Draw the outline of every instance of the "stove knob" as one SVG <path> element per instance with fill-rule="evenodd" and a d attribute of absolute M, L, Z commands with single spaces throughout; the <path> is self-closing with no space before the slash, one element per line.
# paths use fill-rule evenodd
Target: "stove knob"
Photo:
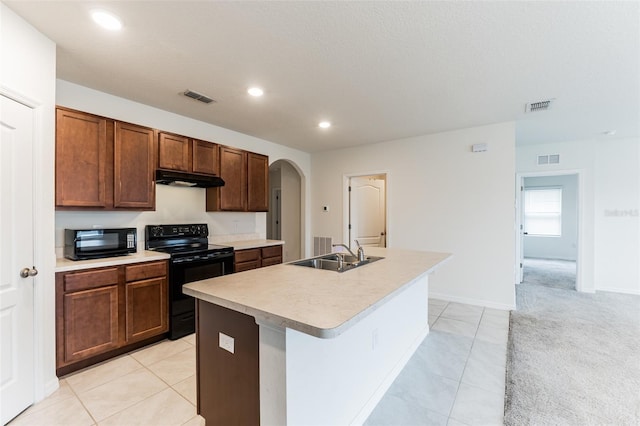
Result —
<path fill-rule="evenodd" d="M 159 237 L 163 235 L 163 228 L 160 226 L 156 226 L 151 229 L 151 233 L 153 237 Z"/>

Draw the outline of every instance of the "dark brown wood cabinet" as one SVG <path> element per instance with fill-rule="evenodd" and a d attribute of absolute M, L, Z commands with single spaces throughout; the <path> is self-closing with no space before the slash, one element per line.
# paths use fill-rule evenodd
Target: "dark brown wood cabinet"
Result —
<path fill-rule="evenodd" d="M 263 155 L 224 146 L 219 147 L 220 177 L 226 182 L 222 188 L 207 188 L 207 211 L 268 211 L 268 157 Z"/>
<path fill-rule="evenodd" d="M 209 425 L 260 425 L 259 329 L 253 317 L 197 299 L 196 319 L 197 329 L 196 337 L 197 379 L 197 411 Z M 220 347 L 219 340 L 220 332 L 234 340 L 234 349 L 232 353 Z"/>
<path fill-rule="evenodd" d="M 189 138 L 164 132 L 160 132 L 158 135 L 158 167 L 162 169 L 167 169 L 187 172 L 190 171 L 190 142 Z"/>
<path fill-rule="evenodd" d="M 249 152 L 247 155 L 247 211 L 268 211 L 268 202 L 269 198 L 268 194 L 269 188 L 268 180 L 269 174 L 269 170 L 268 157 L 263 155 Z"/>
<path fill-rule="evenodd" d="M 157 261 L 124 266 L 117 266 L 56 273 L 56 363 L 58 375 L 63 375 L 127 351 L 146 343 L 163 338 L 168 329 L 168 308 L 167 261 Z"/>
<path fill-rule="evenodd" d="M 155 185 L 154 181 L 155 165 L 155 130 L 127 123 L 115 122 L 114 169 L 114 207 L 141 210 L 155 210 Z"/>
<path fill-rule="evenodd" d="M 218 175 L 218 145 L 213 143 L 164 132 L 160 132 L 158 138 L 158 167 L 164 169 L 213 175 Z"/>
<path fill-rule="evenodd" d="M 107 169 L 112 167 L 112 160 L 109 156 L 107 138 L 108 127 L 112 130 L 112 122 L 104 118 L 85 113 L 58 108 L 56 112 L 56 207 L 107 208 L 107 193 L 106 186 L 109 179 Z"/>
<path fill-rule="evenodd" d="M 157 335 L 168 331 L 168 300 L 167 265 L 165 261 L 126 266 L 125 271 L 126 284 L 125 288 L 126 308 L 125 312 L 126 320 L 126 342 L 133 342 Z"/>
<path fill-rule="evenodd" d="M 118 268 L 104 268 L 93 270 L 66 274 L 62 276 L 59 284 L 63 293 L 59 295 L 62 318 L 58 317 L 58 324 L 65 334 L 62 342 L 58 341 L 58 363 L 68 364 L 118 347 L 120 339 L 119 330 L 119 277 Z"/>
<path fill-rule="evenodd" d="M 195 139 L 192 139 L 192 148 L 193 152 L 192 159 L 192 166 L 193 172 L 198 173 L 214 175 L 218 175 L 219 162 L 218 159 L 218 145 L 213 143 Z"/>
<path fill-rule="evenodd" d="M 259 248 L 239 250 L 234 251 L 234 264 L 235 272 L 239 272 L 273 265 L 282 263 L 282 245 L 276 245 Z"/>
<path fill-rule="evenodd" d="M 105 210 L 125 209 L 132 210 L 153 210 L 155 206 L 155 191 L 154 172 L 156 159 L 155 146 L 155 130 L 86 113 L 58 107 L 56 113 L 56 208 L 60 210 L 75 210 L 82 209 Z"/>

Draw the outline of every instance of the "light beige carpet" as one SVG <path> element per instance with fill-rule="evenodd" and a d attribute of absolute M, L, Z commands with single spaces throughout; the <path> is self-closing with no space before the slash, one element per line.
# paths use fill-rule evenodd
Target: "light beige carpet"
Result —
<path fill-rule="evenodd" d="M 605 293 L 588 294 L 536 285 L 521 284 L 517 286 L 517 310 L 511 312 L 506 378 L 505 425 L 640 425 L 640 296 Z"/>

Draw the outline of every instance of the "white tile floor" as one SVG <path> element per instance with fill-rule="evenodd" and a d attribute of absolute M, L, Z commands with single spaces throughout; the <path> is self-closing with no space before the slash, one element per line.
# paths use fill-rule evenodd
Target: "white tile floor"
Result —
<path fill-rule="evenodd" d="M 429 303 L 429 319 L 431 331 L 367 421 L 366 425 L 502 425 L 508 318 L 508 312 L 431 299 Z M 191 335 L 176 341 L 165 341 L 62 378 L 59 389 L 46 399 L 31 407 L 9 424 L 13 425 L 88 425 L 168 425 L 204 426 L 204 420 L 196 415 L 195 352 L 195 336 Z"/>
<path fill-rule="evenodd" d="M 431 299 L 429 303 L 429 320 L 431 331 L 377 406 L 365 424 L 369 426 L 378 425 L 502 425 L 504 405 L 506 354 L 509 320 L 509 312 Z"/>

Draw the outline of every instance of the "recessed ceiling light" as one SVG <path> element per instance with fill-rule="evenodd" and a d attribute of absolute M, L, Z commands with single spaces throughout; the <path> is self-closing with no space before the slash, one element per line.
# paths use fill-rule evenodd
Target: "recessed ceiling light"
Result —
<path fill-rule="evenodd" d="M 117 31 L 121 29 L 123 25 L 121 20 L 115 15 L 109 12 L 102 10 L 92 10 L 91 15 L 92 19 L 98 24 L 104 28 L 113 31 Z"/>
<path fill-rule="evenodd" d="M 258 97 L 262 96 L 264 93 L 263 89 L 262 89 L 258 87 L 252 87 L 248 89 L 248 92 L 251 96 Z"/>
<path fill-rule="evenodd" d="M 329 128 L 331 125 L 331 123 L 327 121 L 323 121 L 318 124 L 318 126 L 321 128 Z"/>
<path fill-rule="evenodd" d="M 609 130 L 602 133 L 607 136 L 612 136 L 616 135 L 617 131 L 615 130 Z"/>

